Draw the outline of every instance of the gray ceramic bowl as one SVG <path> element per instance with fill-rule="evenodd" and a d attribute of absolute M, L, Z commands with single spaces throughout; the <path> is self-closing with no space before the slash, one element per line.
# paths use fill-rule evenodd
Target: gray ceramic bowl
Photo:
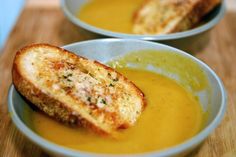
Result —
<path fill-rule="evenodd" d="M 172 72 L 168 72 L 161 68 L 167 62 L 169 57 L 164 59 L 165 61 L 157 67 L 160 69 L 149 69 L 150 64 L 143 68 L 168 76 L 177 81 L 181 81 L 177 79 L 179 74 L 174 72 L 177 69 L 182 71 L 192 64 L 196 65 L 199 69 L 205 73 L 205 77 L 209 85 L 200 91 L 192 91 L 199 99 L 204 110 L 209 112 L 209 116 L 203 129 L 195 136 L 180 144 L 161 151 L 148 152 L 143 154 L 124 155 L 120 155 L 121 156 L 156 157 L 183 155 L 189 152 L 198 146 L 218 125 L 221 121 L 226 108 L 226 92 L 220 79 L 206 64 L 194 57 L 180 50 L 161 44 L 145 41 L 130 39 L 98 39 L 100 40 L 95 40 L 80 42 L 64 46 L 64 48 L 74 52 L 74 53 L 88 58 L 97 60 L 104 63 L 117 57 L 126 55 L 128 53 L 141 50 L 156 50 L 156 53 L 161 53 L 162 55 L 166 55 L 167 51 L 174 57 L 179 56 L 180 58 L 184 58 L 192 62 L 187 64 L 179 62 L 178 66 L 169 68 L 172 69 L 176 69 Z M 64 156 L 76 156 L 85 157 L 90 156 L 94 157 L 101 156 L 112 156 L 106 154 L 100 154 L 78 151 L 63 147 L 53 143 L 41 137 L 30 128 L 30 124 L 24 117 L 24 109 L 30 109 L 29 106 L 15 89 L 13 85 L 10 88 L 8 98 L 8 106 L 9 112 L 14 123 L 21 132 L 28 138 L 49 153 Z M 191 73 L 191 69 L 189 75 L 193 78 L 198 77 Z M 132 63 L 130 65 L 135 66 Z M 151 65 L 152 68 L 155 65 Z M 112 155 L 117 157 L 118 155 Z"/>
<path fill-rule="evenodd" d="M 182 32 L 165 35 L 139 35 L 119 33 L 106 30 L 95 27 L 78 19 L 75 15 L 80 10 L 83 5 L 87 3 L 92 0 L 61 0 L 61 7 L 64 12 L 64 13 L 68 19 L 76 25 L 84 29 L 94 33 L 109 37 L 136 39 L 155 41 L 170 45 L 188 52 L 195 52 L 199 51 L 206 46 L 208 42 L 210 37 L 209 34 L 209 30 L 215 26 L 223 17 L 225 12 L 225 4 L 224 0 L 222 1 L 221 5 L 215 8 L 209 15 L 205 17 L 204 22 L 205 20 L 205 24 L 190 30 Z"/>

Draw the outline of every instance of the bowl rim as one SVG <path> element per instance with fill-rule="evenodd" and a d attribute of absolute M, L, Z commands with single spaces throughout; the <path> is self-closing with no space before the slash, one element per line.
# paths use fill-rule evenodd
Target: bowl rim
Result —
<path fill-rule="evenodd" d="M 136 42 L 142 44 L 147 44 L 156 46 L 167 49 L 172 52 L 179 54 L 185 57 L 188 57 L 208 71 L 216 80 L 220 88 L 220 92 L 222 99 L 220 108 L 217 114 L 214 118 L 211 123 L 210 123 L 203 129 L 199 133 L 192 137 L 177 145 L 168 148 L 163 150 L 146 152 L 145 153 L 127 154 L 109 154 L 97 153 L 82 151 L 77 150 L 61 146 L 50 141 L 42 137 L 29 128 L 24 123 L 19 117 L 14 107 L 13 92 L 17 92 L 13 84 L 10 86 L 8 94 L 8 111 L 10 115 L 13 122 L 16 126 L 20 132 L 33 142 L 40 146 L 42 148 L 51 152 L 57 153 L 69 156 L 81 156 L 85 157 L 98 156 L 107 156 L 118 157 L 125 156 L 129 157 L 134 156 L 141 157 L 156 156 L 160 157 L 165 156 L 171 156 L 198 145 L 201 142 L 219 125 L 223 118 L 227 105 L 227 94 L 222 81 L 212 69 L 206 64 L 197 58 L 183 51 L 167 45 L 163 44 L 146 41 L 131 39 L 124 39 L 108 38 L 106 39 L 98 39 L 86 41 L 78 42 L 63 46 L 62 48 L 67 48 L 72 46 L 76 46 L 84 44 L 90 44 L 94 42 L 102 42 L 100 43 L 107 42 Z"/>
<path fill-rule="evenodd" d="M 226 7 L 225 0 L 222 0 L 222 1 L 219 7 L 220 7 L 218 12 L 217 15 L 208 22 L 200 26 L 196 27 L 196 28 L 181 32 L 173 33 L 165 35 L 144 35 L 130 34 L 115 32 L 96 27 L 89 24 L 79 19 L 70 11 L 66 5 L 66 1 L 68 0 L 60 0 L 61 8 L 63 11 L 65 15 L 71 22 L 80 27 L 88 31 L 108 37 L 115 38 L 137 39 L 147 40 L 158 41 L 172 40 L 184 38 L 192 36 L 205 32 L 210 29 L 214 27 L 224 16 L 226 9 Z"/>

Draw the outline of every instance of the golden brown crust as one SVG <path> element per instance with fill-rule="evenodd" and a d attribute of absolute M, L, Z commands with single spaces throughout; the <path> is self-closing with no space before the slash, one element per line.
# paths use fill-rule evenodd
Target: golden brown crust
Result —
<path fill-rule="evenodd" d="M 73 109 L 69 107 L 49 94 L 36 87 L 32 81 L 28 79 L 24 76 L 19 68 L 20 61 L 23 54 L 28 52 L 29 49 L 32 49 L 38 47 L 47 47 L 54 48 L 66 54 L 72 58 L 76 58 L 79 57 L 87 60 L 86 58 L 79 56 L 76 55 L 64 49 L 63 49 L 53 46 L 46 44 L 32 44 L 34 45 L 30 45 L 23 48 L 17 52 L 14 60 L 13 65 L 12 73 L 13 83 L 17 90 L 25 97 L 34 104 L 41 110 L 50 116 L 64 123 L 73 124 L 77 124 L 78 126 L 82 126 L 102 135 L 106 135 L 111 134 L 108 132 L 98 127 L 88 120 L 78 115 L 73 114 Z M 127 83 L 133 87 L 139 95 L 142 100 L 143 100 L 142 109 L 143 110 L 145 106 L 144 95 L 139 88 L 138 88 L 130 81 L 122 75 L 121 74 L 116 72 L 118 75 L 118 77 L 121 77 L 125 79 Z M 104 68 L 108 71 L 113 72 L 115 71 L 111 68 L 106 66 L 98 62 L 94 62 L 96 65 Z M 125 128 L 129 127 L 129 124 L 127 124 L 123 123 L 119 128 Z"/>

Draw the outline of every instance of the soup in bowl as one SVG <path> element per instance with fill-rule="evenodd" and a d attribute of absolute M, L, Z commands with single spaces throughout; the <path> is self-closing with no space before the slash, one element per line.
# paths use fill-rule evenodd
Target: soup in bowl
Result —
<path fill-rule="evenodd" d="M 200 22 L 192 28 L 181 32 L 177 32 L 166 34 L 136 34 L 132 33 L 132 22 L 135 11 L 139 9 L 145 1 L 143 0 L 116 0 L 112 1 L 106 0 L 61 0 L 61 7 L 64 13 L 69 20 L 79 27 L 89 31 L 103 36 L 110 37 L 121 38 L 138 39 L 156 41 L 169 45 L 173 46 L 191 53 L 198 52 L 204 48 L 207 44 L 210 38 L 209 32 L 223 17 L 225 13 L 225 2 L 223 1 L 217 6 L 208 14 L 202 18 L 201 22 Z"/>
<path fill-rule="evenodd" d="M 205 64 L 194 57 L 182 51 L 165 45 L 144 41 L 125 39 L 104 39 L 81 42 L 65 46 L 63 47 L 79 55 L 93 60 L 97 60 L 114 68 L 133 82 L 136 86 L 142 90 L 145 95 L 146 103 L 145 109 L 135 125 L 127 129 L 119 130 L 115 138 L 100 136 L 85 129 L 72 127 L 56 122 L 37 110 L 18 93 L 12 85 L 9 91 L 9 111 L 13 121 L 23 134 L 44 149 L 53 154 L 68 156 L 124 156 L 166 156 L 185 155 L 203 141 L 213 130 L 218 125 L 222 118 L 226 107 L 226 94 L 222 83 L 216 74 Z"/>

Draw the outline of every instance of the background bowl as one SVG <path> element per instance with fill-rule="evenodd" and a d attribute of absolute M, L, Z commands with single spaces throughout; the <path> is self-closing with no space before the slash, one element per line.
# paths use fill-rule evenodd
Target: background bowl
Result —
<path fill-rule="evenodd" d="M 223 17 L 225 12 L 225 4 L 224 0 L 222 0 L 222 3 L 218 6 L 210 13 L 203 19 L 204 22 L 205 23 L 193 29 L 191 29 L 187 31 L 175 33 L 164 35 L 141 35 L 129 34 L 114 32 L 107 30 L 101 29 L 84 22 L 75 16 L 78 13 L 82 6 L 92 0 L 61 0 L 61 7 L 64 13 L 68 19 L 76 25 L 84 29 L 94 33 L 102 35 L 108 37 L 124 38 L 133 39 L 137 39 L 155 41 L 169 45 L 186 51 L 192 53 L 197 52 L 204 48 L 207 44 L 210 38 L 209 34 L 209 30 L 215 26 Z"/>
<path fill-rule="evenodd" d="M 63 47 L 79 55 L 105 63 L 119 56 L 122 56 L 126 54 L 141 50 L 156 50 L 157 53 L 161 53 L 164 57 L 167 53 L 177 57 L 184 58 L 190 61 L 187 65 L 183 62 L 179 62 L 178 66 L 174 67 L 175 66 L 169 67 L 175 69 L 182 71 L 188 66 L 195 65 L 204 72 L 208 83 L 208 86 L 204 89 L 195 93 L 198 97 L 204 110 L 209 112 L 209 116 L 203 129 L 195 136 L 180 144 L 161 151 L 148 152 L 143 154 L 121 155 L 119 156 L 132 156 L 145 157 L 149 156 L 151 157 L 155 156 L 155 157 L 183 155 L 189 152 L 200 144 L 217 126 L 221 121 L 226 108 L 226 94 L 222 82 L 214 72 L 204 63 L 192 56 L 180 50 L 161 44 L 145 41 L 130 39 L 102 39 L 98 40 L 95 40 L 80 42 L 65 46 Z M 9 112 L 14 123 L 23 134 L 35 143 L 50 153 L 65 156 L 78 156 L 82 157 L 91 156 L 93 157 L 98 156 L 112 156 L 110 155 L 100 154 L 78 151 L 63 147 L 53 143 L 41 137 L 30 128 L 29 122 L 24 115 L 24 110 L 32 110 L 27 103 L 12 85 L 9 91 L 8 100 L 9 104 L 8 105 Z M 167 76 L 176 76 L 179 74 L 174 72 Z M 169 56 L 168 56 L 163 64 L 168 62 Z M 154 71 L 158 73 L 165 70 Z M 194 78 L 199 76 L 189 75 Z M 162 68 L 162 63 L 158 67 Z"/>

